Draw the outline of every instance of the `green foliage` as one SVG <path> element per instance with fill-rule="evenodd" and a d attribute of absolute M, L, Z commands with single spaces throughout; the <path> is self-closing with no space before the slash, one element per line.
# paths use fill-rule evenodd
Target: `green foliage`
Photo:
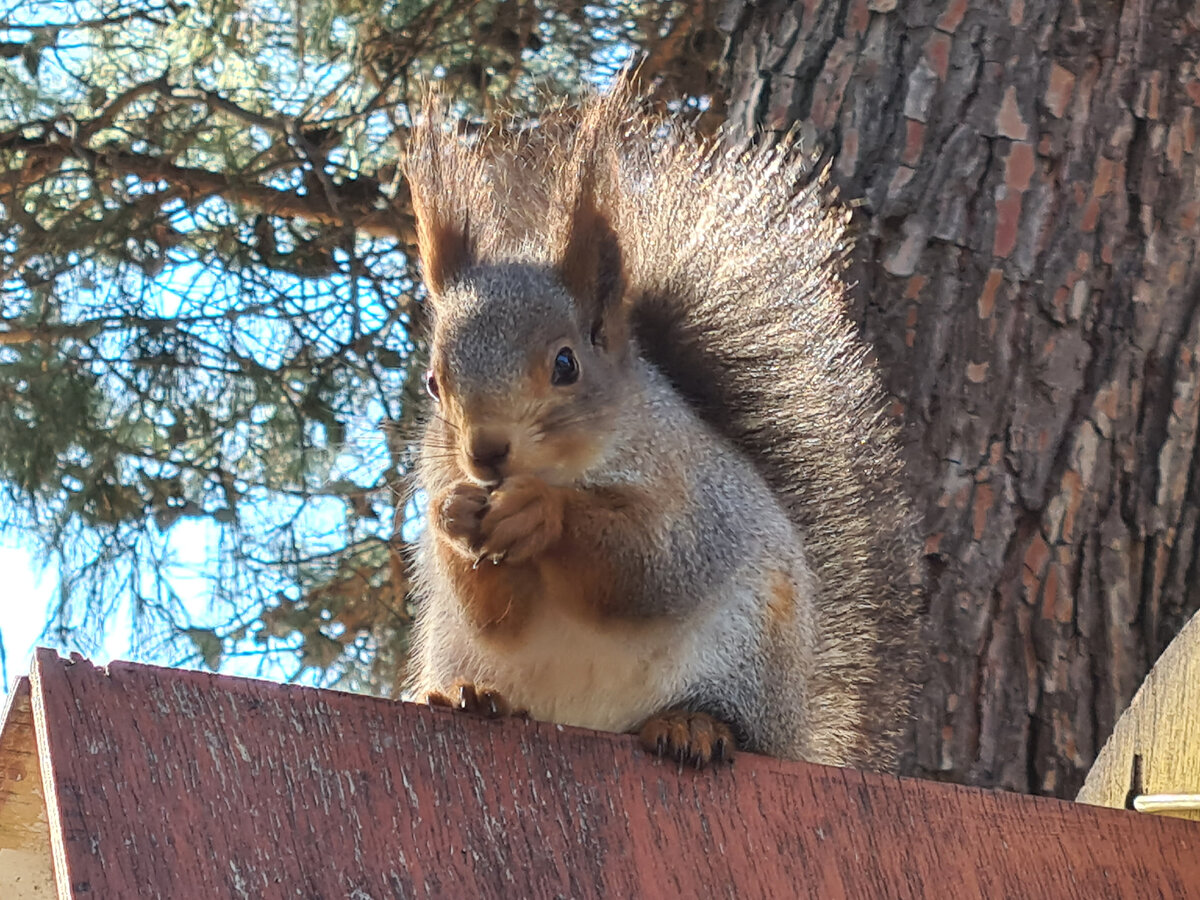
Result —
<path fill-rule="evenodd" d="M 220 668 L 239 661 L 379 690 L 394 687 L 403 658 L 407 621 L 404 546 L 416 524 L 403 487 L 418 396 L 420 306 L 410 265 L 411 213 L 397 168 L 407 125 L 425 80 L 442 81 L 469 111 L 481 116 L 498 106 L 534 112 L 545 97 L 568 95 L 609 77 L 634 53 L 709 24 L 709 3 L 345 0 L 331 2 L 96 0 L 71 4 L 0 0 L 0 527 L 35 545 L 57 563 L 62 590 L 49 627 L 59 641 L 89 650 L 118 622 L 131 622 L 135 653 Z"/>

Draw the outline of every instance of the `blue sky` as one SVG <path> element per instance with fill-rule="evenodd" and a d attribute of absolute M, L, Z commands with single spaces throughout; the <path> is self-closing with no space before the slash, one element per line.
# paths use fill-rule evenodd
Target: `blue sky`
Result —
<path fill-rule="evenodd" d="M 32 551 L 22 546 L 18 535 L 0 533 L 0 574 L 5 586 L 0 596 L 0 642 L 3 646 L 5 661 L 4 679 L 0 679 L 0 699 L 7 695 L 19 677 L 28 673 L 34 648 L 54 643 L 40 636 L 58 592 L 58 581 L 54 565 L 42 566 Z M 172 586 L 196 622 L 203 623 L 210 614 L 211 580 L 218 575 L 214 569 L 216 529 L 206 522 L 185 522 L 176 525 L 169 539 L 174 562 L 169 574 Z M 120 610 L 106 621 L 106 632 L 98 648 L 85 654 L 93 663 L 104 664 L 114 659 L 130 659 L 162 665 L 176 664 L 176 660 L 153 653 L 139 655 L 131 649 L 133 631 L 128 604 L 123 604 Z M 247 657 L 226 661 L 221 670 L 226 674 L 264 677 L 283 681 L 289 674 L 275 662 Z M 301 683 L 316 683 L 320 674 L 310 670 L 300 677 Z M 67 646 L 56 650 L 64 654 L 78 648 Z"/>
<path fill-rule="evenodd" d="M 18 546 L 13 537 L 0 538 L 0 570 L 5 584 L 0 623 L 0 632 L 6 657 L 7 681 L 1 686 L 6 694 L 18 676 L 27 672 L 32 652 L 46 619 L 46 611 L 58 585 L 54 572 L 43 570 L 28 551 Z"/>

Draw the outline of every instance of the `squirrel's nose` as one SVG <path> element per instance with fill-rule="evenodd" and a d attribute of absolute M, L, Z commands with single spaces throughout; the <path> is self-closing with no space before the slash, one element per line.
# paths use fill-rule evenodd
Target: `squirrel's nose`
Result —
<path fill-rule="evenodd" d="M 480 429 L 471 432 L 469 446 L 470 459 L 480 474 L 490 476 L 490 480 L 500 480 L 502 466 L 509 456 L 511 445 L 506 433 Z"/>

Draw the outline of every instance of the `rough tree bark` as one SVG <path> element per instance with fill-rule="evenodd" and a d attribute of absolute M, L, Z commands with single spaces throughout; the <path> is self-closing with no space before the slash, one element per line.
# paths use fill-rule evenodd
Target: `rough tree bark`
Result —
<path fill-rule="evenodd" d="M 927 532 L 931 664 L 909 757 L 916 775 L 1071 796 L 1150 665 L 1200 602 L 1198 413 L 1200 409 L 1200 264 L 1195 255 L 1200 194 L 1196 133 L 1200 98 L 1200 5 L 1194 0 L 1010 0 L 1006 2 L 871 0 L 737 1 L 726 4 L 731 121 L 775 132 L 807 121 L 826 148 L 843 198 L 859 202 L 855 306 L 906 428 L 906 449 Z"/>

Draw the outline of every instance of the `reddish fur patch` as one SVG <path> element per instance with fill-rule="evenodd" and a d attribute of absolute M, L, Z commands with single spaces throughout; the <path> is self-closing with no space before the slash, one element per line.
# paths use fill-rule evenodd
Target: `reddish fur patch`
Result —
<path fill-rule="evenodd" d="M 621 254 L 616 235 L 608 219 L 597 205 L 595 193 L 596 187 L 588 174 L 574 205 L 558 267 L 563 283 L 593 323 L 603 321 L 604 334 L 610 346 L 621 346 L 625 343 L 628 326 L 620 306 L 624 283 Z"/>
<path fill-rule="evenodd" d="M 519 636 L 529 618 L 531 598 L 537 595 L 539 585 L 537 573 L 532 566 L 508 564 L 494 565 L 486 561 L 476 566 L 456 553 L 445 541 L 439 541 L 439 550 L 450 574 L 455 594 L 472 624 L 482 636 L 498 641 L 510 641 Z"/>
<path fill-rule="evenodd" d="M 619 612 L 621 607 L 618 575 L 612 564 L 593 549 L 589 551 L 576 543 L 564 543 L 556 547 L 540 559 L 538 564 L 546 601 L 570 610 L 583 619 L 599 622 Z"/>
<path fill-rule="evenodd" d="M 626 615 L 633 608 L 638 573 L 628 571 L 619 560 L 609 559 L 600 552 L 596 539 L 598 535 L 635 531 L 625 541 L 645 540 L 641 535 L 645 523 L 672 517 L 678 505 L 687 494 L 684 486 L 663 480 L 655 493 L 640 488 L 628 487 L 565 492 L 564 537 L 547 562 L 546 579 L 560 585 L 561 595 L 583 614 L 601 618 Z"/>
<path fill-rule="evenodd" d="M 468 265 L 470 258 L 469 239 L 466 228 L 452 223 L 443 213 L 427 202 L 420 192 L 413 192 L 412 196 L 419 250 L 425 283 L 433 294 L 441 294 L 449 283 Z"/>
<path fill-rule="evenodd" d="M 770 589 L 767 604 L 767 608 L 770 624 L 774 627 L 780 627 L 785 626 L 793 620 L 796 614 L 797 600 L 794 587 L 789 577 L 784 572 L 776 572 L 771 577 Z"/>
<path fill-rule="evenodd" d="M 552 603 L 598 625 L 619 617 L 625 625 L 637 590 L 635 573 L 628 572 L 601 550 L 596 540 L 599 535 L 637 528 L 640 522 L 669 513 L 670 508 L 656 502 L 649 493 L 635 489 L 578 490 L 551 486 L 531 478 L 521 479 L 521 493 L 541 493 L 537 503 L 514 503 L 513 522 L 524 526 L 536 524 L 542 513 L 526 519 L 532 507 L 559 519 L 558 527 L 550 529 L 547 542 L 529 561 L 492 563 L 486 558 L 477 565 L 454 547 L 447 536 L 438 541 L 438 551 L 451 577 L 455 594 L 473 625 L 489 641 L 510 642 L 518 639 L 539 604 Z M 789 581 L 782 575 L 782 588 L 794 613 L 795 599 Z M 506 521 L 501 517 L 494 528 Z M 481 553 L 487 550 L 486 538 Z"/>

